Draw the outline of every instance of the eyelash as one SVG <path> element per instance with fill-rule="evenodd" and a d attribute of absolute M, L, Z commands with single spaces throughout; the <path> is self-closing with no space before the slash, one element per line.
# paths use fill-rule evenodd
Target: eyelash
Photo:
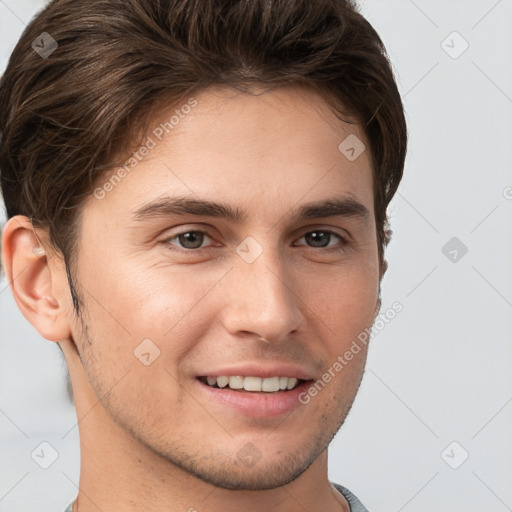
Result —
<path fill-rule="evenodd" d="M 185 234 L 194 233 L 201 233 L 213 240 L 213 239 L 206 231 L 198 230 L 188 230 L 176 234 L 171 237 L 164 239 L 161 243 L 165 245 L 170 250 L 184 254 L 194 252 L 198 252 L 209 249 L 209 247 L 201 247 L 193 249 L 189 248 L 177 248 L 172 244 L 170 242 Z M 299 238 L 302 238 L 309 234 L 321 232 L 321 233 L 337 237 L 341 242 L 341 247 L 320 247 L 306 246 L 311 249 L 315 249 L 325 251 L 323 252 L 340 251 L 345 250 L 347 245 L 349 244 L 348 240 L 343 237 L 339 234 L 331 230 L 323 229 L 316 229 L 306 232 Z"/>

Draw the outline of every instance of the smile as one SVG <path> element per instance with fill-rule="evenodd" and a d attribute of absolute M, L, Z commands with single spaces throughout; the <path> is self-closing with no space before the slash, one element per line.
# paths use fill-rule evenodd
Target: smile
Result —
<path fill-rule="evenodd" d="M 232 410 L 247 417 L 270 418 L 288 414 L 293 410 L 303 406 L 298 397 L 307 390 L 313 381 L 299 379 L 295 377 L 277 376 L 273 377 L 237 376 L 199 376 L 196 380 L 198 393 L 205 396 L 209 401 L 211 407 Z"/>
<path fill-rule="evenodd" d="M 255 376 L 207 376 L 198 378 L 202 382 L 213 388 L 228 388 L 233 390 L 253 392 L 272 393 L 282 391 L 295 389 L 302 381 L 293 377 L 279 376 L 263 378 Z"/>

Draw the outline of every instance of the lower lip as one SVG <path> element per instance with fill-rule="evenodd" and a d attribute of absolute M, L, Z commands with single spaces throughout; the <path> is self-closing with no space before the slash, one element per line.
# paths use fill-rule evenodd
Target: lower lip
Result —
<path fill-rule="evenodd" d="M 226 388 L 214 388 L 196 379 L 197 383 L 206 394 L 211 398 L 222 404 L 225 404 L 237 410 L 244 415 L 253 417 L 266 418 L 274 417 L 289 413 L 297 407 L 302 405 L 299 399 L 299 395 L 310 387 L 312 381 L 305 381 L 292 390 L 269 393 L 257 392 L 237 391 Z"/>

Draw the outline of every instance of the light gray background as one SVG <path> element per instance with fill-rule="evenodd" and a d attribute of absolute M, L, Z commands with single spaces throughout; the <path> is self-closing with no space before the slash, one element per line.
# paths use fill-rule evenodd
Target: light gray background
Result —
<path fill-rule="evenodd" d="M 512 0 L 363 0 L 361 8 L 383 38 L 395 67 L 408 118 L 411 139 L 404 180 L 390 209 L 394 237 L 386 255 L 391 265 L 383 283 L 383 312 L 396 300 L 403 304 L 403 311 L 373 339 L 363 384 L 347 422 L 330 447 L 329 478 L 350 488 L 373 512 L 477 512 L 504 512 L 512 509 L 512 370 L 512 264 Z M 76 495 L 79 472 L 79 449 L 75 410 L 66 398 L 63 364 L 56 346 L 40 338 L 17 310 L 4 279 L 0 283 L 1 366 L 0 435 L 0 508 L 1 512 L 59 511 Z M 24 0 L 0 0 L 0 67 L 1 71 L 25 24 L 44 2 Z M 60 456 L 49 469 L 42 469 L 31 459 L 31 452 L 44 440 L 56 448 Z M 453 263 L 441 250 L 455 236 L 469 249 Z M 466 40 L 470 47 L 459 56 Z"/>

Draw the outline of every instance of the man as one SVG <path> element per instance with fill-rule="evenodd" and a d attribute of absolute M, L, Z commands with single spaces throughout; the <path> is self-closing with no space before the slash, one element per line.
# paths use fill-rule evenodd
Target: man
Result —
<path fill-rule="evenodd" d="M 327 447 L 350 411 L 364 371 L 368 343 L 360 343 L 351 361 L 339 360 L 372 325 L 380 307 L 380 282 L 386 269 L 384 250 L 390 238 L 385 211 L 401 180 L 406 148 L 406 129 L 402 105 L 384 48 L 377 34 L 349 0 L 257 0 L 91 0 L 86 7 L 75 0 L 55 0 L 32 21 L 16 46 L 0 85 L 0 171 L 8 220 L 3 233 L 2 258 L 15 300 L 25 316 L 44 338 L 58 343 L 68 364 L 80 431 L 81 469 L 78 497 L 68 509 L 82 512 L 154 510 L 243 511 L 367 510 L 351 492 L 327 478 Z"/>

